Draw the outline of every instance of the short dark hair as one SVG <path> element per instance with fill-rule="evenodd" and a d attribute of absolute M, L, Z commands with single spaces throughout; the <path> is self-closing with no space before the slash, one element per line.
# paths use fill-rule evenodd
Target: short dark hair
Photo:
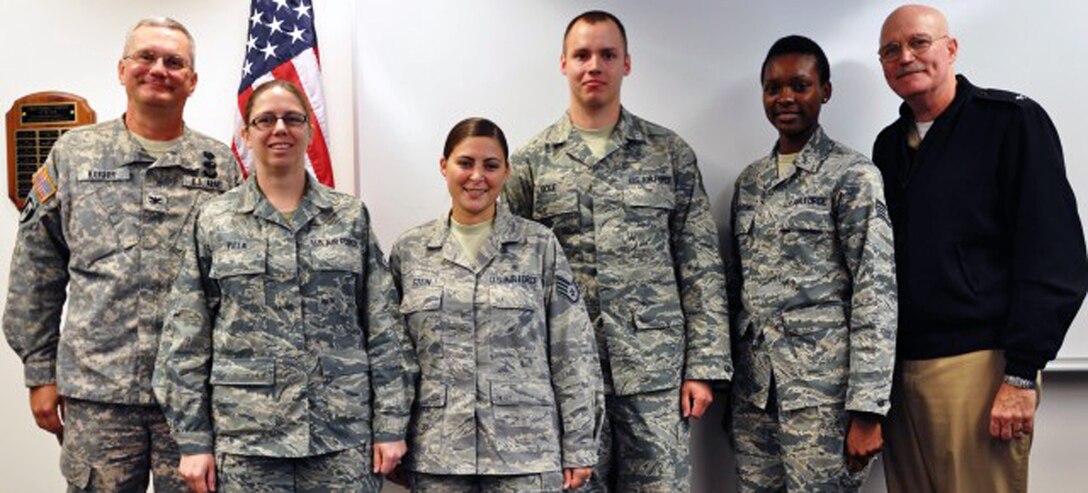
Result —
<path fill-rule="evenodd" d="M 448 159 L 455 148 L 464 140 L 470 137 L 490 137 L 496 139 L 502 149 L 504 162 L 508 162 L 509 156 L 509 152 L 507 142 L 504 134 L 501 128 L 493 122 L 485 118 L 479 117 L 471 117 L 462 120 L 453 126 L 449 132 L 446 139 L 443 151 L 443 157 Z"/>
<path fill-rule="evenodd" d="M 611 21 L 617 26 L 624 44 L 624 53 L 628 52 L 628 42 L 625 28 L 622 22 L 614 15 L 608 12 L 599 10 L 591 10 L 578 15 L 569 22 L 564 33 L 563 39 L 562 52 L 565 53 L 566 48 L 565 44 L 568 36 L 574 25 L 580 21 L 584 21 L 589 24 L 594 24 Z"/>
<path fill-rule="evenodd" d="M 286 90 L 296 97 L 305 112 L 308 116 L 311 112 L 307 99 L 302 90 L 292 83 L 288 81 L 280 79 L 273 79 L 260 84 L 250 95 L 246 102 L 243 114 L 244 121 L 244 125 L 249 126 L 252 110 L 255 102 L 261 94 L 273 88 L 277 87 Z"/>
<path fill-rule="evenodd" d="M 831 76 L 829 62 L 824 52 L 818 44 L 809 38 L 798 35 L 791 35 L 779 39 L 772 45 L 763 62 L 760 72 L 760 83 L 762 84 L 767 66 L 774 57 L 787 54 L 794 54 L 811 55 L 816 58 L 820 84 L 829 83 Z"/>

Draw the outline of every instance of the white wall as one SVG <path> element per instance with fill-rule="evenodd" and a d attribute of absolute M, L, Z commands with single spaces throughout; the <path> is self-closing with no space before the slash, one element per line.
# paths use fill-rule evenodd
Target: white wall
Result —
<path fill-rule="evenodd" d="M 768 46 L 779 36 L 793 31 L 812 36 L 824 46 L 832 60 L 836 94 L 823 119 L 832 135 L 867 153 L 875 131 L 893 117 L 896 102 L 878 75 L 874 52 L 879 25 L 891 4 L 856 0 L 824 4 L 820 13 L 812 2 L 780 2 L 753 8 L 742 2 L 514 2 L 472 0 L 402 2 L 315 0 L 329 111 L 333 160 L 339 188 L 363 193 L 386 248 L 400 231 L 440 214 L 448 200 L 436 169 L 444 133 L 457 120 L 472 113 L 491 117 L 504 127 L 514 147 L 558 117 L 566 104 L 566 86 L 558 71 L 559 38 L 568 19 L 580 11 L 598 5 L 618 13 L 628 26 L 634 59 L 633 75 L 625 82 L 624 99 L 634 112 L 678 130 L 698 152 L 719 223 L 724 220 L 729 190 L 740 167 L 768 149 L 775 133 L 763 119 L 758 100 L 757 68 Z M 56 88 L 86 96 L 102 120 L 118 116 L 124 108 L 124 93 L 114 75 L 125 32 L 139 17 L 170 14 L 189 26 L 197 40 L 199 87 L 187 106 L 187 124 L 223 140 L 229 139 L 249 2 L 213 0 L 95 0 L 0 0 L 6 20 L 0 57 L 0 110 L 27 93 Z M 981 2 L 940 3 L 957 29 L 979 34 L 961 41 L 961 68 L 978 83 L 1022 89 L 1048 108 L 1064 138 L 1071 177 L 1086 177 L 1083 132 L 1073 132 L 1088 106 L 1071 91 L 1080 74 L 1052 69 L 1057 62 L 1078 60 L 1087 43 L 1075 24 L 1088 8 L 1073 4 L 1023 5 L 1005 0 L 984 11 Z M 56 441 L 35 428 L 28 409 L 20 362 L 9 349 L 0 350 L 0 492 L 62 491 Z M 1049 377 L 1033 459 L 1032 491 L 1076 491 L 1084 475 L 1081 457 L 1088 430 L 1081 422 L 1088 411 L 1088 381 L 1082 373 Z M 712 416 L 695 435 L 704 453 L 696 471 L 712 478 L 731 477 L 728 453 Z M 13 206 L 0 204 L 0 299 L 6 296 L 9 262 L 18 220 Z M 1012 19 L 1029 27 L 991 32 L 977 27 L 1007 25 Z M 878 481 L 870 481 L 870 491 L 884 491 Z M 793 7 L 809 9 L 800 16 L 790 13 Z M 707 488 L 701 491 L 732 491 L 731 487 Z M 869 33 L 857 44 L 852 33 Z M 729 485 L 721 479 L 703 485 Z M 362 163 L 355 179 L 356 155 Z M 855 117 L 872 111 L 866 121 Z"/>

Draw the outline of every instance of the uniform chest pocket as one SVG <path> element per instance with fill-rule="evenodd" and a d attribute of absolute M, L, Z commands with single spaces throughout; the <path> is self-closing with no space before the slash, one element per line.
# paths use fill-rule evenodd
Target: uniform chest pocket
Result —
<path fill-rule="evenodd" d="M 516 284 L 493 286 L 488 290 L 489 310 L 489 343 L 492 357 L 530 373 L 547 368 L 546 359 L 543 314 L 537 309 L 544 303 L 536 286 L 536 275 L 516 274 L 512 277 L 534 280 L 533 284 Z"/>
<path fill-rule="evenodd" d="M 675 196 L 671 180 L 671 175 L 638 175 L 629 177 L 630 182 L 624 190 L 623 197 L 625 205 L 631 208 L 648 208 L 664 210 L 673 210 L 675 206 Z"/>
<path fill-rule="evenodd" d="M 441 286 L 428 285 L 419 287 L 406 286 L 400 305 L 400 312 L 405 318 L 410 336 L 416 347 L 416 351 L 420 366 L 425 378 L 439 372 L 443 365 L 443 344 L 442 337 L 444 329 L 443 315 L 441 311 L 442 304 L 443 290 Z M 410 282 L 418 280 L 406 277 L 405 280 Z"/>
<path fill-rule="evenodd" d="M 330 246 L 318 247 L 313 250 L 312 260 L 312 264 L 315 271 L 335 271 L 355 273 L 358 274 L 362 272 L 362 254 L 358 247 L 358 242 L 356 241 L 355 246 L 345 244 L 345 245 Z M 335 241 L 333 240 L 314 240 L 317 241 Z"/>
<path fill-rule="evenodd" d="M 550 190 L 548 184 L 541 184 L 535 191 L 533 218 L 546 221 L 565 214 L 575 214 L 578 210 L 578 192 L 575 190 L 554 188 L 557 186 L 552 183 Z"/>
<path fill-rule="evenodd" d="M 72 263 L 86 268 L 99 261 L 136 245 L 138 237 L 126 223 L 126 213 L 123 207 L 119 207 L 117 202 L 128 199 L 124 193 L 112 193 L 118 196 L 112 201 L 108 198 L 112 191 L 107 185 L 95 183 L 80 183 L 87 190 L 74 198 L 71 210 L 71 217 L 68 222 L 71 236 L 70 245 L 77 248 L 72 248 Z M 130 233 L 122 235 L 122 231 Z"/>
<path fill-rule="evenodd" d="M 779 225 L 781 233 L 781 246 L 783 257 L 806 266 L 820 265 L 838 261 L 838 250 L 835 246 L 836 229 L 829 210 L 823 209 L 805 209 L 799 211 L 795 211 L 780 220 Z"/>
<path fill-rule="evenodd" d="M 253 303 L 255 299 L 262 304 L 265 300 L 263 285 L 266 269 L 266 255 L 263 242 L 238 241 L 228 243 L 224 249 L 213 252 L 209 273 L 209 277 L 218 281 L 225 302 L 244 302 Z"/>

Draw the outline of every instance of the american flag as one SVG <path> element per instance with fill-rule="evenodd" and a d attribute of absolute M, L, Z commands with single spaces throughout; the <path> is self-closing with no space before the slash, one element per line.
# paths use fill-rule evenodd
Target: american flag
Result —
<path fill-rule="evenodd" d="M 255 87 L 268 80 L 281 79 L 294 83 L 305 92 L 312 110 L 311 119 L 317 123 L 307 154 L 307 169 L 323 184 L 332 187 L 334 182 L 327 142 L 328 129 L 312 3 L 302 0 L 252 0 L 245 54 L 238 97 L 238 107 L 232 149 L 247 174 L 253 171 L 254 162 L 240 132 L 244 126 L 243 113 L 247 102 Z"/>

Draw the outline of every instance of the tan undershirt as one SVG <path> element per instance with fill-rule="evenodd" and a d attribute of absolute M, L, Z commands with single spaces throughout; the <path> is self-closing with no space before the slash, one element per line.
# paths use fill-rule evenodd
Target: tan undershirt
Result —
<path fill-rule="evenodd" d="M 799 153 L 793 153 L 789 154 L 777 154 L 777 165 L 778 175 L 780 179 L 787 177 L 789 173 L 789 169 L 794 163 Z"/>
<path fill-rule="evenodd" d="M 451 233 L 461 246 L 467 257 L 475 262 L 478 253 L 489 237 L 493 227 L 493 219 L 484 221 L 471 225 L 464 225 L 454 220 L 451 215 L 450 221 Z"/>
<path fill-rule="evenodd" d="M 130 131 L 130 133 L 150 156 L 157 160 L 162 158 L 165 154 L 177 144 L 181 137 L 166 141 L 162 141 L 149 139 L 140 136 L 135 133 Z"/>
<path fill-rule="evenodd" d="M 586 129 L 575 127 L 578 132 L 595 157 L 599 159 L 603 157 L 608 142 L 615 125 L 600 129 Z"/>

